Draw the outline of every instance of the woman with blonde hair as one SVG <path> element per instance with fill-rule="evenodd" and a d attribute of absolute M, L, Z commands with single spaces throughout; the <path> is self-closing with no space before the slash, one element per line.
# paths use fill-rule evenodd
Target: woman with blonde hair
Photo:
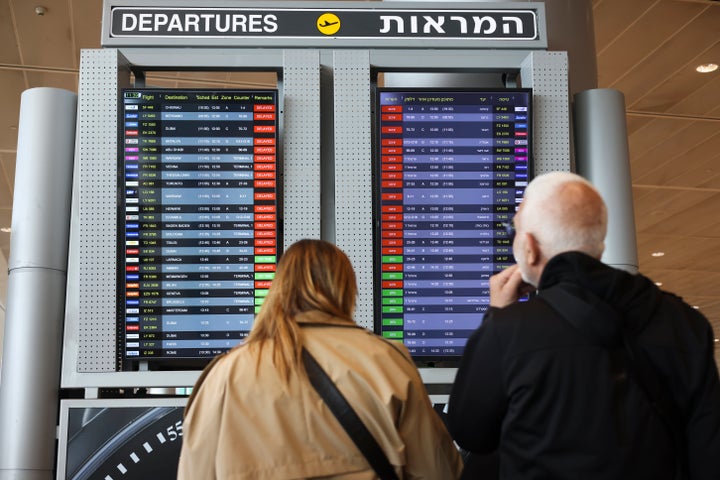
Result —
<path fill-rule="evenodd" d="M 378 478 L 376 473 L 311 384 L 303 366 L 302 351 L 306 349 L 328 375 L 355 411 L 382 449 L 400 479 L 451 479 L 460 477 L 462 461 L 440 418 L 433 409 L 417 370 L 404 346 L 377 336 L 355 324 L 352 317 L 357 295 L 356 279 L 349 258 L 333 244 L 320 240 L 301 240 L 290 247 L 281 257 L 275 278 L 250 334 L 244 343 L 213 361 L 202 374 L 187 405 L 178 477 L 183 480 L 210 479 L 244 479 L 273 480 L 311 478 L 358 480 Z"/>

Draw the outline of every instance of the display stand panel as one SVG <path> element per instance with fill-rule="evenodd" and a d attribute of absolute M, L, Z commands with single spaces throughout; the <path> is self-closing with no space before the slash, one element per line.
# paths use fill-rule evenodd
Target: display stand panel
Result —
<path fill-rule="evenodd" d="M 103 50 L 82 51 L 78 112 L 78 137 L 69 261 L 62 384 L 63 388 L 141 387 L 192 386 L 200 370 L 153 370 L 150 359 L 135 366 L 117 361 L 127 345 L 126 329 L 118 330 L 119 290 L 136 280 L 118 274 L 117 252 L 121 247 L 114 240 L 127 212 L 119 212 L 117 193 L 127 186 L 118 183 L 119 89 L 131 87 L 130 78 L 142 79 L 147 71 L 248 71 L 277 73 L 279 146 L 282 167 L 277 179 L 283 199 L 282 247 L 306 237 L 332 240 L 348 253 L 358 273 L 358 323 L 371 329 L 375 321 L 375 278 L 381 262 L 373 256 L 372 239 L 376 225 L 372 210 L 374 172 L 372 93 L 380 72 L 461 73 L 502 77 L 504 85 L 533 88 L 533 116 L 542 124 L 528 147 L 535 151 L 535 170 L 570 170 L 566 53 L 544 51 L 547 45 L 543 4 L 529 2 L 518 10 L 532 10 L 535 35 L 517 39 L 510 20 L 492 17 L 490 10 L 507 10 L 505 17 L 523 16 L 513 5 L 450 3 L 428 10 L 425 2 L 388 3 L 346 2 L 335 12 L 345 26 L 360 18 L 375 32 L 367 37 L 353 37 L 343 28 L 336 36 L 323 33 L 315 23 L 328 7 L 295 2 L 256 4 L 220 2 L 222 14 L 273 15 L 276 8 L 286 12 L 300 7 L 314 22 L 296 29 L 278 17 L 277 32 L 253 32 L 245 38 L 205 31 L 180 39 L 140 29 L 118 37 L 109 26 L 114 12 L 148 14 L 144 9 L 168 8 L 167 13 L 181 16 L 197 6 L 188 1 L 170 4 L 160 0 L 137 8 L 131 1 L 111 0 L 105 3 Z M 422 369 L 423 379 L 447 383 L 452 382 L 453 369 Z M 498 22 L 493 35 L 478 33 L 475 28 L 485 16 Z M 395 17 L 402 17 L 407 33 L 400 33 Z M 415 20 L 421 29 L 427 24 L 428 31 L 411 33 Z M 522 31 L 531 32 L 529 23 Z"/>
<path fill-rule="evenodd" d="M 266 233 L 274 231 L 278 254 L 289 243 L 305 237 L 320 238 L 320 147 L 319 98 L 310 92 L 319 92 L 319 52 L 305 50 L 286 56 L 280 51 L 253 54 L 237 52 L 193 53 L 175 51 L 151 52 L 141 49 L 123 52 L 115 49 L 82 51 L 79 121 L 73 193 L 73 208 L 69 260 L 62 384 L 63 388 L 144 387 L 181 387 L 193 385 L 202 367 L 213 357 L 201 355 L 200 362 L 183 362 L 146 359 L 140 362 L 122 364 L 127 341 L 133 349 L 142 339 L 127 337 L 126 323 L 123 319 L 126 297 L 118 298 L 118 291 L 137 281 L 126 277 L 125 264 L 118 273 L 118 254 L 128 256 L 125 235 L 126 217 L 124 195 L 135 187 L 125 185 L 124 157 L 125 127 L 121 88 L 131 89 L 130 79 L 144 79 L 143 72 L 172 65 L 173 70 L 191 68 L 219 71 L 236 62 L 243 62 L 246 70 L 277 73 L 277 88 L 260 91 L 265 95 L 276 95 L 275 178 L 252 178 L 252 189 L 264 195 L 276 190 L 278 207 L 288 204 L 291 220 L 283 221 L 283 207 L 278 211 L 274 229 L 260 229 Z M 167 338 L 149 338 L 154 353 L 163 341 L 195 341 L 199 339 Z M 262 262 L 253 254 L 253 270 L 258 271 L 273 255 L 264 252 Z M 252 295 L 253 311 L 262 301 L 263 296 Z M 252 145 L 254 157 L 257 149 L 268 149 L 273 145 Z M 275 186 L 261 186 L 255 181 L 275 181 Z M 261 291 L 267 289 L 253 279 L 253 289 Z M 293 106 L 287 116 L 283 113 L 287 103 Z M 268 225 L 273 222 L 264 217 L 258 221 Z M 187 167 L 189 162 L 175 162 L 180 167 Z M 285 134 L 294 140 L 285 145 Z M 185 227 L 173 229 L 176 233 L 186 231 Z M 256 153 L 260 156 L 270 155 L 264 150 Z M 168 285 L 168 290 L 183 290 Z M 273 162 L 259 162 L 268 167 Z M 152 300 L 154 293 L 145 297 Z"/>

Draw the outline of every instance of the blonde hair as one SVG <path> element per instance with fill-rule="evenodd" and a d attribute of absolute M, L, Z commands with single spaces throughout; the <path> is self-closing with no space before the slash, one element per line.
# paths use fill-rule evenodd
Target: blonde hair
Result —
<path fill-rule="evenodd" d="M 305 239 L 297 242 L 288 248 L 281 257 L 277 269 L 276 275 L 266 298 L 255 320 L 254 325 L 245 342 L 250 348 L 256 347 L 261 350 L 268 342 L 272 347 L 273 362 L 283 379 L 289 380 L 290 373 L 300 365 L 302 346 L 299 326 L 295 319 L 298 314 L 310 311 L 320 311 L 353 322 L 352 316 L 355 308 L 357 292 L 356 278 L 349 258 L 338 247 L 324 240 Z"/>

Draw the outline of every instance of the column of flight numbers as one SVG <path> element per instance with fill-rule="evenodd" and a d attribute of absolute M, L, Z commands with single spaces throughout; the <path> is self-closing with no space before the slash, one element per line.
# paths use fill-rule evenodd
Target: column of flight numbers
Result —
<path fill-rule="evenodd" d="M 493 128 L 495 140 L 495 179 L 494 183 L 495 193 L 494 199 L 495 229 L 496 233 L 495 238 L 494 272 L 498 272 L 514 262 L 511 243 L 504 233 L 504 225 L 511 221 L 519 205 L 528 182 L 529 168 L 529 135 L 528 100 L 520 93 L 513 96 L 500 96 L 493 108 L 494 118 Z"/>
<path fill-rule="evenodd" d="M 511 221 L 515 211 L 516 196 L 515 192 L 516 158 L 514 149 L 515 141 L 515 130 L 513 120 L 513 103 L 511 97 L 500 97 L 492 107 L 493 118 L 494 189 L 493 202 L 494 226 L 495 234 L 494 238 L 493 273 L 496 273 L 512 263 L 511 248 L 510 242 L 504 235 L 504 224 Z"/>
<path fill-rule="evenodd" d="M 164 145 L 164 130 L 176 130 L 177 119 L 163 118 L 164 114 L 158 95 L 144 95 L 140 107 L 140 144 L 141 150 L 139 172 L 140 188 L 139 192 L 140 272 L 140 335 L 139 356 L 145 358 L 158 357 L 162 355 L 164 339 L 169 335 L 165 330 L 163 322 L 169 307 L 166 296 L 167 274 L 165 266 L 168 244 L 166 229 L 169 225 L 166 210 L 173 208 L 164 201 L 164 195 L 173 180 L 165 174 L 165 159 L 171 154 L 186 155 L 185 147 Z M 185 183 L 177 179 L 178 184 Z"/>
<path fill-rule="evenodd" d="M 140 142 L 141 150 L 139 172 L 140 189 L 139 194 L 140 221 L 139 225 L 140 239 L 140 335 L 139 356 L 146 358 L 158 357 L 162 355 L 162 345 L 168 334 L 164 326 L 164 319 L 168 311 L 166 286 L 168 274 L 165 267 L 168 244 L 166 230 L 169 226 L 167 215 L 171 202 L 164 201 L 166 190 L 174 179 L 168 178 L 165 172 L 168 155 L 173 154 L 179 157 L 187 153 L 185 146 L 165 145 L 163 139 L 166 130 L 174 129 L 178 119 L 164 118 L 163 108 L 158 95 L 144 95 L 140 108 Z M 177 180 L 178 184 L 184 182 Z"/>

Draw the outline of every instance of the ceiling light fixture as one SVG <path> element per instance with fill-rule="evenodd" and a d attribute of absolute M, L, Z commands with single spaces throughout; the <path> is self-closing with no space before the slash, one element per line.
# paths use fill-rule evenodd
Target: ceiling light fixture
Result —
<path fill-rule="evenodd" d="M 665 255 L 665 253 L 661 251 L 656 251 L 658 252 L 653 252 L 652 251 L 651 256 L 656 257 L 661 257 Z"/>
<path fill-rule="evenodd" d="M 718 64 L 712 63 L 708 63 L 704 64 L 701 64 L 696 67 L 696 71 L 700 73 L 708 73 L 716 71 L 718 68 Z"/>
<path fill-rule="evenodd" d="M 44 15 L 47 11 L 47 9 L 43 6 L 36 6 L 34 9 L 35 14 L 38 16 L 44 16 Z"/>
<path fill-rule="evenodd" d="M 11 227 L 2 227 L 1 229 L 0 227 L 0 232 L 7 233 L 11 233 Z"/>
<path fill-rule="evenodd" d="M 663 283 L 661 282 L 655 282 L 655 285 L 659 287 L 663 285 Z"/>

